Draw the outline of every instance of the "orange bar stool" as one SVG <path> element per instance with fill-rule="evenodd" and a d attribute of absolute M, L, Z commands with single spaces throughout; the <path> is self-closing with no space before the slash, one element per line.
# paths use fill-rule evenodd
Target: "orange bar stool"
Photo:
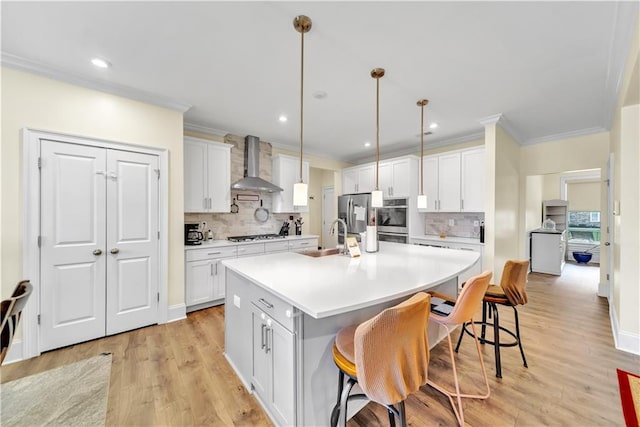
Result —
<path fill-rule="evenodd" d="M 474 322 L 482 325 L 482 329 L 480 342 L 494 345 L 496 369 L 496 377 L 502 378 L 500 347 L 506 347 L 519 346 L 524 367 L 528 367 L 521 340 L 518 314 L 516 306 L 527 304 L 526 286 L 529 264 L 528 260 L 520 261 L 508 260 L 505 264 L 501 279 L 500 286 L 490 285 L 483 299 L 483 317 L 482 322 Z M 499 318 L 498 305 L 513 307 L 515 323 L 515 333 L 499 324 Z M 493 341 L 485 339 L 486 326 L 493 328 L 494 337 Z M 514 340 L 507 342 L 502 342 L 500 338 L 500 330 L 511 336 Z M 456 348 L 457 352 L 465 332 L 470 334 L 466 323 L 461 332 Z M 493 319 L 492 323 L 487 322 L 487 308 L 489 312 L 489 317 Z"/>
<path fill-rule="evenodd" d="M 446 329 L 454 383 L 455 391 L 451 391 L 429 380 L 427 384 L 447 396 L 460 426 L 464 426 L 464 415 L 462 403 L 462 398 L 487 399 L 490 394 L 489 383 L 479 341 L 475 331 L 473 316 L 480 306 L 490 281 L 492 273 L 488 271 L 468 279 L 458 296 L 455 300 L 447 296 L 432 292 L 432 309 L 428 321 L 437 323 Z M 451 337 L 451 332 L 459 325 L 464 324 L 469 321 L 472 328 L 486 389 L 485 394 L 465 394 L 461 393 Z M 442 305 L 449 306 L 450 312 L 445 315 Z M 445 300 L 438 305 L 436 298 Z M 454 402 L 455 397 L 457 401 L 457 408 Z"/>
<path fill-rule="evenodd" d="M 429 347 L 426 327 L 430 310 L 430 295 L 420 292 L 400 304 L 386 309 L 371 319 L 360 324 L 344 328 L 339 331 L 333 344 L 333 359 L 339 369 L 338 398 L 331 415 L 331 426 L 345 426 L 347 421 L 347 402 L 356 399 L 367 399 L 381 404 L 387 408 L 391 425 L 395 426 L 396 416 L 402 427 L 406 426 L 404 400 L 427 382 L 429 355 Z M 349 395 L 356 382 L 365 394 Z M 345 388 L 345 376 L 349 377 Z"/>

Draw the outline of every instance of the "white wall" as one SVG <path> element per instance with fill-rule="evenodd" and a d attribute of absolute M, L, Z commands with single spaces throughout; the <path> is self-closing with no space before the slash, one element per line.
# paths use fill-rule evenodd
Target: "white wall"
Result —
<path fill-rule="evenodd" d="M 83 88 L 8 68 L 2 68 L 1 80 L 2 84 L 1 175 L 1 194 L 2 214 L 0 228 L 2 236 L 1 265 L 2 295 L 7 295 L 22 277 L 22 235 L 23 219 L 22 204 L 21 129 L 28 128 L 120 142 L 169 149 L 169 257 L 168 276 L 169 288 L 168 303 L 172 305 L 184 302 L 183 200 L 182 127 L 183 118 L 181 113 L 93 90 Z"/>

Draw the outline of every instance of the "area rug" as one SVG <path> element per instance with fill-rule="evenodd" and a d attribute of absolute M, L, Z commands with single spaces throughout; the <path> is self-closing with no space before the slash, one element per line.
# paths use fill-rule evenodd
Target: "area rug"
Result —
<path fill-rule="evenodd" d="M 3 427 L 14 426 L 99 426 L 105 425 L 112 356 L 108 353 L 107 353 L 0 385 L 1 410 L 0 423 Z"/>
<path fill-rule="evenodd" d="M 617 370 L 623 413 L 625 421 L 627 427 L 639 427 L 640 421 L 640 376 L 618 369 Z"/>

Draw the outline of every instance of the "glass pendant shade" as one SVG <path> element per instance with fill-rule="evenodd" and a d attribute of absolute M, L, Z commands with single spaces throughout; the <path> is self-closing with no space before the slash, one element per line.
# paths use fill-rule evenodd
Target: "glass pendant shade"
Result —
<path fill-rule="evenodd" d="M 427 197 L 428 196 L 420 194 L 422 195 L 418 195 L 417 202 L 417 208 L 420 209 L 427 209 Z"/>
<path fill-rule="evenodd" d="M 376 190 L 371 192 L 371 207 L 383 207 L 383 192 L 380 190 Z"/>
<path fill-rule="evenodd" d="M 293 194 L 293 206 L 307 206 L 308 196 L 308 185 L 302 182 L 294 183 Z"/>

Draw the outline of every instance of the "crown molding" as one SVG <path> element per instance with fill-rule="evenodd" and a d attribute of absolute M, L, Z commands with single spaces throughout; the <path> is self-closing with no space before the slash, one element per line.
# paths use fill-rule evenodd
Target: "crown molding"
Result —
<path fill-rule="evenodd" d="M 614 116 L 616 107 L 622 86 L 623 80 L 633 36 L 636 26 L 636 21 L 640 9 L 638 1 L 632 2 L 616 2 L 616 12 L 614 15 L 608 55 L 607 73 L 604 90 L 603 120 L 604 128 L 610 129 L 613 123 Z"/>
<path fill-rule="evenodd" d="M 599 133 L 608 132 L 608 129 L 601 127 L 592 127 L 588 128 L 565 132 L 561 133 L 553 134 L 542 137 L 532 138 L 522 142 L 521 145 L 530 145 L 547 142 L 577 137 L 587 135 Z"/>
<path fill-rule="evenodd" d="M 2 66 L 6 66 L 20 70 L 25 71 L 78 86 L 100 91 L 173 110 L 184 113 L 191 108 L 190 104 L 178 102 L 162 96 L 130 87 L 106 81 L 89 78 L 68 72 L 37 61 L 32 60 L 8 53 L 2 51 L 1 58 Z"/>
<path fill-rule="evenodd" d="M 197 124 L 192 123 L 184 122 L 183 127 L 184 130 L 215 136 L 223 137 L 232 132 Z"/>
<path fill-rule="evenodd" d="M 494 115 L 488 116 L 477 120 L 484 126 L 494 124 L 498 122 L 502 119 L 503 115 L 502 113 L 499 113 Z"/>
<path fill-rule="evenodd" d="M 504 114 L 499 113 L 494 115 L 493 115 L 482 118 L 478 120 L 483 126 L 497 124 L 505 131 L 511 136 L 518 145 L 522 145 L 522 141 L 523 139 L 513 126 L 508 120 Z"/>
<path fill-rule="evenodd" d="M 429 150 L 442 147 L 459 144 L 480 139 L 484 140 L 484 131 L 456 137 L 444 139 L 433 142 L 425 143 L 425 150 Z M 408 155 L 418 155 L 419 147 L 408 147 L 380 154 L 382 160 Z M 345 160 L 350 163 L 361 164 L 367 163 L 375 161 L 375 155 L 371 155 L 364 157 L 352 157 Z"/>

